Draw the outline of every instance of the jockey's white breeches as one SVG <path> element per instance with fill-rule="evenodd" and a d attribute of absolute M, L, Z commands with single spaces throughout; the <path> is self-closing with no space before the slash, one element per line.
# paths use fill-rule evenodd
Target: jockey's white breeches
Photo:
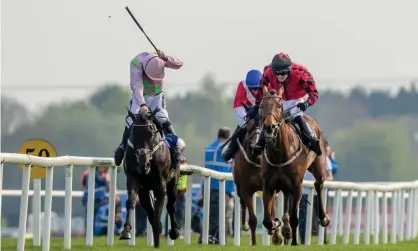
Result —
<path fill-rule="evenodd" d="M 283 101 L 283 110 L 286 111 L 289 109 L 290 116 L 291 116 L 293 120 L 294 118 L 299 116 L 303 116 L 304 113 L 297 107 L 296 106 L 297 104 L 302 103 L 306 100 L 302 98 L 299 99 L 293 100 L 289 100 Z M 315 134 L 310 125 L 308 124 L 310 123 L 306 123 L 309 129 L 312 136 L 316 135 Z"/>
<path fill-rule="evenodd" d="M 302 98 L 294 100 L 289 100 L 283 101 L 283 110 L 285 111 L 289 110 L 290 115 L 293 119 L 294 118 L 298 116 L 303 116 L 303 111 L 302 111 L 297 107 L 296 106 L 297 104 L 305 102 L 304 101 L 304 99 Z"/>
<path fill-rule="evenodd" d="M 244 125 L 245 121 L 245 117 L 247 113 L 246 112 L 245 108 L 242 106 L 238 107 L 234 109 L 235 116 L 238 122 L 238 124 L 241 128 Z"/>
<path fill-rule="evenodd" d="M 161 109 L 156 113 L 156 119 L 162 124 L 168 120 L 169 120 L 168 111 L 167 113 L 166 107 L 166 103 L 165 98 L 163 92 L 158 93 L 160 94 L 154 95 L 145 95 L 144 98 L 146 104 L 149 108 L 151 112 L 157 108 Z M 137 114 L 139 113 L 140 109 L 139 105 L 134 100 L 133 96 L 131 96 L 129 104 L 129 109 L 132 113 Z M 132 120 L 128 115 L 126 118 L 126 126 L 129 126 L 128 127 L 132 125 Z"/>

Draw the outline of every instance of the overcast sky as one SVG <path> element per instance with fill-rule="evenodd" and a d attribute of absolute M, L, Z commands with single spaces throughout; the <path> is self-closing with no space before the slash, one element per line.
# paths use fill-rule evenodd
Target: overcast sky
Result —
<path fill-rule="evenodd" d="M 153 49 L 126 12 L 125 5 L 129 7 L 157 46 L 167 53 L 180 57 L 184 62 L 184 67 L 179 71 L 169 70 L 165 88 L 171 93 L 194 88 L 203 75 L 210 71 L 222 82 L 236 82 L 241 80 L 250 68 L 262 69 L 271 59 L 274 54 L 280 51 L 287 52 L 293 60 L 307 66 L 315 77 L 320 91 L 329 88 L 345 90 L 360 82 L 368 88 L 408 85 L 410 77 L 418 77 L 418 0 L 353 0 L 349 1 L 315 0 L 282 1 L 278 0 L 223 0 L 201 1 L 184 0 L 168 1 L 82 0 L 61 1 L 51 0 L 2 0 L 1 21 L 2 92 L 22 100 L 29 99 L 32 107 L 52 101 L 81 98 L 105 82 L 114 81 L 129 86 L 129 62 L 138 53 Z M 71 89 L 64 89 L 69 86 L 85 86 Z"/>

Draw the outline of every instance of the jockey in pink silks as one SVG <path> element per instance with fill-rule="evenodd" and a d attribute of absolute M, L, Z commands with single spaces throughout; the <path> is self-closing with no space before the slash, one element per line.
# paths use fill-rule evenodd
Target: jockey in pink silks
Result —
<path fill-rule="evenodd" d="M 140 112 L 148 112 L 149 109 L 154 110 L 159 107 L 160 111 L 155 115 L 158 121 L 154 121 L 154 123 L 158 123 L 164 131 L 166 133 L 176 135 L 168 116 L 164 94 L 162 88 L 165 75 L 165 68 L 179 69 L 183 66 L 183 62 L 179 59 L 175 57 L 165 55 L 161 50 L 156 53 L 143 52 L 134 57 L 130 63 L 130 86 L 133 93 L 130 99 L 129 108 L 132 113 L 137 114 Z M 122 162 L 127 141 L 129 136 L 130 128 L 133 122 L 131 118 L 127 115 L 126 119 L 126 123 L 121 144 L 115 149 L 114 161 L 118 167 Z M 177 143 L 177 149 L 174 149 L 174 161 L 173 166 L 177 166 L 184 159 Z"/>

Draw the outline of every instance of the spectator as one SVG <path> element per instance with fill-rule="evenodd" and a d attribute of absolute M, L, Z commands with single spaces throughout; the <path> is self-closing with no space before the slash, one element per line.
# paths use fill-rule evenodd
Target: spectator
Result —
<path fill-rule="evenodd" d="M 94 221 L 94 235 L 97 236 L 102 236 L 107 234 L 108 223 L 109 207 L 109 203 L 108 196 L 110 195 L 106 194 L 106 199 L 102 200 L 100 205 L 96 213 Z M 116 197 L 115 214 L 115 220 L 114 225 L 115 223 L 114 233 L 115 235 L 119 235 L 119 234 L 122 229 L 122 215 L 121 204 L 119 196 Z"/>
<path fill-rule="evenodd" d="M 334 177 L 338 172 L 338 162 L 336 160 L 336 156 L 335 152 L 331 152 L 331 151 L 330 149 L 331 155 L 329 157 L 331 161 L 332 167 L 332 173 Z"/>
<path fill-rule="evenodd" d="M 208 145 L 206 146 L 205 155 L 205 167 L 219 172 L 232 173 L 232 162 L 225 162 L 222 157 L 222 150 L 221 146 L 231 137 L 231 133 L 230 129 L 225 127 L 219 129 L 217 139 Z M 215 179 L 211 179 L 210 184 L 210 199 L 209 197 L 210 204 L 209 227 L 209 243 L 215 244 L 219 244 L 219 181 Z M 235 190 L 234 181 L 226 181 L 225 185 L 226 199 L 226 205 L 228 205 L 229 201 L 232 197 L 232 194 Z M 202 235 L 200 235 L 199 242 L 200 244 L 202 240 Z"/>
<path fill-rule="evenodd" d="M 95 179 L 95 183 L 94 210 L 94 219 L 98 210 L 106 196 L 106 194 L 109 190 L 109 181 L 110 183 L 108 172 L 108 168 L 100 166 L 96 167 Z M 82 199 L 83 206 L 85 207 L 85 229 L 87 224 L 87 210 L 88 188 L 88 184 L 89 168 L 87 168 L 82 175 L 81 180 L 83 190 L 84 188 L 84 193 Z"/>

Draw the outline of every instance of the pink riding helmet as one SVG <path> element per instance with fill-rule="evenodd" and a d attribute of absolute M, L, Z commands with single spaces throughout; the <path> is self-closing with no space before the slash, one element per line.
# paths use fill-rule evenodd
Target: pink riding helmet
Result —
<path fill-rule="evenodd" d="M 145 74 L 152 80 L 158 82 L 162 82 L 165 76 L 165 61 L 153 54 L 148 54 L 145 59 L 143 66 Z"/>

